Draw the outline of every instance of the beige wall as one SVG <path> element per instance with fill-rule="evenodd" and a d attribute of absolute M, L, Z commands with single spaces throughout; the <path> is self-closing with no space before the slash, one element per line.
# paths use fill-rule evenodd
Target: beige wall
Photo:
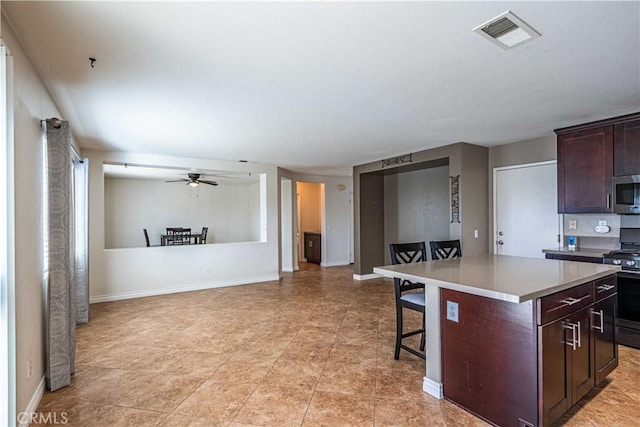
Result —
<path fill-rule="evenodd" d="M 300 207 L 299 205 L 301 225 L 300 226 L 300 230 L 302 233 L 307 232 L 321 232 L 321 184 L 317 183 L 299 182 L 297 184 L 297 192 L 300 197 Z"/>
<path fill-rule="evenodd" d="M 45 374 L 45 327 L 44 318 L 45 296 L 43 290 L 43 231 L 42 227 L 43 215 L 42 199 L 43 179 L 43 153 L 40 122 L 44 118 L 56 117 L 63 118 L 39 78 L 36 72 L 3 16 L 1 34 L 14 59 L 14 126 L 15 138 L 14 142 L 15 228 L 15 325 L 16 347 L 15 351 L 16 371 L 16 413 L 24 411 L 36 392 Z M 28 378 L 28 366 L 30 360 L 32 365 L 32 375 Z"/>

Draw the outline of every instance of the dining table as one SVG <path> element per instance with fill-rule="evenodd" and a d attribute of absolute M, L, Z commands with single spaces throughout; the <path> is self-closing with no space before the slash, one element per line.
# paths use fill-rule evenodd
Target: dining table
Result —
<path fill-rule="evenodd" d="M 200 244 L 202 243 L 203 235 L 202 233 L 191 233 L 187 234 L 161 234 L 160 237 L 161 246 L 178 245 L 187 245 Z M 182 242 L 187 237 L 187 243 Z M 176 240 L 180 240 L 180 243 L 176 243 Z"/>

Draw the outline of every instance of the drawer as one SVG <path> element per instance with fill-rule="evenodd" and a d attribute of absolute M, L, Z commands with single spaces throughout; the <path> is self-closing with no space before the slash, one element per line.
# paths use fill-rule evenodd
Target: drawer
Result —
<path fill-rule="evenodd" d="M 606 298 L 616 293 L 617 291 L 617 275 L 612 275 L 601 279 L 596 280 L 594 283 L 595 301 L 598 301 Z"/>
<path fill-rule="evenodd" d="M 594 301 L 594 281 L 581 285 L 537 299 L 537 321 L 538 325 L 542 325 L 567 315 L 580 309 L 591 305 Z"/>

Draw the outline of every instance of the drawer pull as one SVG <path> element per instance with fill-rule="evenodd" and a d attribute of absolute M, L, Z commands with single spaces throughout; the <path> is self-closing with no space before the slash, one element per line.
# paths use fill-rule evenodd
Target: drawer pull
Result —
<path fill-rule="evenodd" d="M 608 284 L 605 284 L 597 286 L 598 292 L 601 292 L 608 291 L 614 288 L 616 286 L 614 285 Z"/>
<path fill-rule="evenodd" d="M 581 301 L 581 299 L 578 299 L 570 297 L 560 301 L 566 305 L 572 305 L 577 303 Z"/>
<path fill-rule="evenodd" d="M 597 311 L 593 311 L 592 309 L 592 313 L 593 315 L 597 315 L 599 316 L 599 320 L 600 326 L 595 325 L 592 327 L 596 330 L 599 330 L 601 334 L 604 334 L 604 317 L 603 310 Z"/>

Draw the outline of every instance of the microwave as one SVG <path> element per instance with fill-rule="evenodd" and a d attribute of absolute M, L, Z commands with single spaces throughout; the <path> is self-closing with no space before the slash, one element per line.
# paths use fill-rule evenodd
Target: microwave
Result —
<path fill-rule="evenodd" d="M 613 177 L 614 212 L 620 214 L 636 214 L 640 215 L 640 175 L 630 175 L 624 176 Z"/>

